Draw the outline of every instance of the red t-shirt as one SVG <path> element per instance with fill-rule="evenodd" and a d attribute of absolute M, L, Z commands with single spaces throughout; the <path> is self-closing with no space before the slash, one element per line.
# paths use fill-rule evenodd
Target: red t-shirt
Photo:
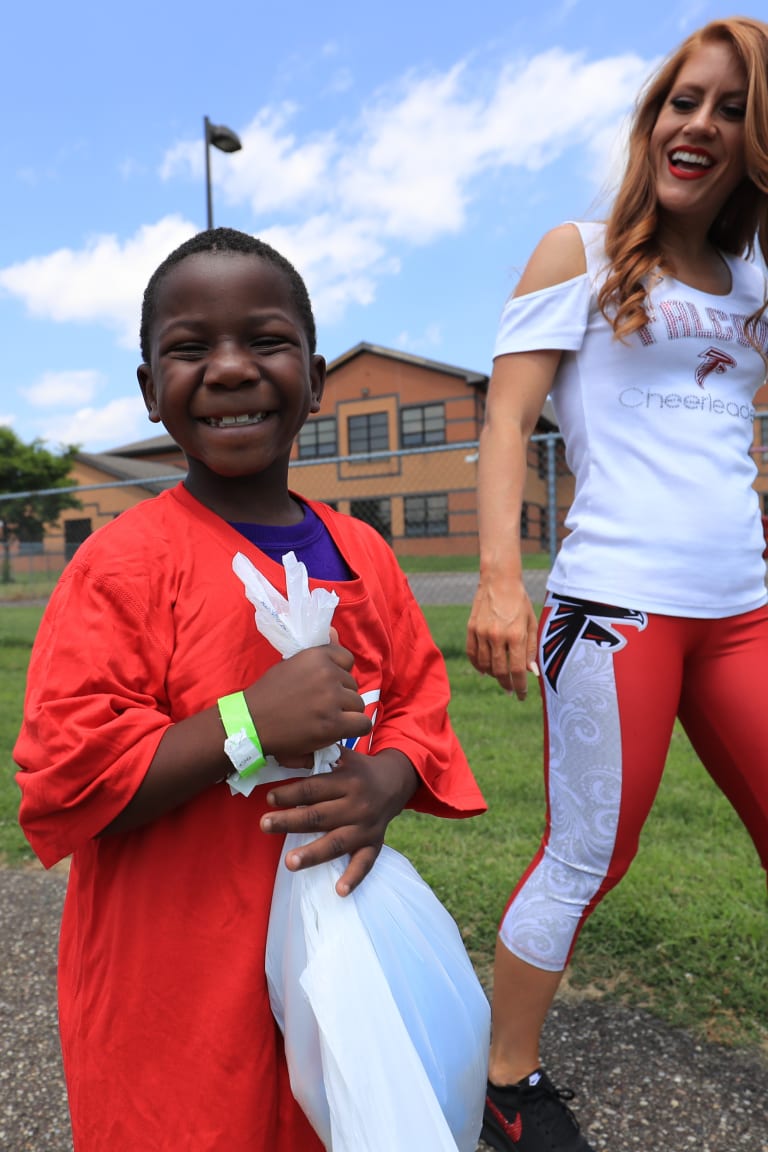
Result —
<path fill-rule="evenodd" d="M 267 786 L 244 798 L 220 783 L 142 829 L 96 838 L 134 795 L 168 726 L 215 704 L 216 698 L 247 686 L 280 658 L 256 630 L 252 609 L 230 564 L 240 550 L 284 593 L 284 571 L 180 486 L 121 515 L 82 545 L 57 586 L 41 623 L 30 663 L 24 723 L 15 748 L 22 799 L 19 821 L 44 865 L 73 855 L 61 931 L 59 978 L 60 1027 L 76 1152 L 256 1152 L 310 1152 L 321 1147 L 291 1095 L 280 1035 L 269 1006 L 263 966 L 273 879 L 283 842 L 258 830 Z M 423 781 L 411 806 L 437 815 L 465 817 L 486 807 L 446 715 L 449 692 L 444 664 L 391 550 L 369 526 L 309 501 L 327 527 L 355 578 L 331 585 L 341 598 L 333 619 L 341 643 L 354 653 L 359 691 L 381 693 L 369 749 L 398 748 L 409 757 Z"/>

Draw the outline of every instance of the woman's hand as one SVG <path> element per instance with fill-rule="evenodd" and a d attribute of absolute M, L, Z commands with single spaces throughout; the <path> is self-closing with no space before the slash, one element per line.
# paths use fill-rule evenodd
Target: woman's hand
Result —
<path fill-rule="evenodd" d="M 479 672 L 494 676 L 504 690 L 523 700 L 528 695 L 528 671 L 536 672 L 537 620 L 523 582 L 498 580 L 495 584 L 481 579 L 473 604 L 468 624 L 466 649 L 469 660 Z"/>

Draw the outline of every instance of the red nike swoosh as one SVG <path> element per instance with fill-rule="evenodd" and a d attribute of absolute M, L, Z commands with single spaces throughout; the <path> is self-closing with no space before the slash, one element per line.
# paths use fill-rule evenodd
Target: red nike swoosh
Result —
<path fill-rule="evenodd" d="M 488 1108 L 501 1127 L 505 1135 L 511 1139 L 515 1143 L 519 1142 L 522 1134 L 522 1119 L 519 1111 L 514 1119 L 511 1123 L 504 1114 L 500 1111 L 488 1096 L 486 1102 Z"/>

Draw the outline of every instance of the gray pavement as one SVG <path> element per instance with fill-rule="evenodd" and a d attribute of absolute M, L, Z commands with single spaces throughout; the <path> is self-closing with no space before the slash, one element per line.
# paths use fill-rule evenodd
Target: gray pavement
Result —
<path fill-rule="evenodd" d="M 471 605 L 479 578 L 476 573 L 450 572 L 452 573 L 413 573 L 408 576 L 409 584 L 419 602 L 426 605 L 435 604 Z M 541 604 L 544 600 L 548 570 L 531 569 L 524 572 L 524 580 L 529 596 L 534 604 Z M 766 570 L 766 584 L 768 587 L 768 564 Z"/>
<path fill-rule="evenodd" d="M 735 1051 L 702 1042 L 685 1032 L 668 1028 L 646 1013 L 622 1008 L 602 1000 L 559 998 L 546 1026 L 544 1054 L 554 1078 L 577 1091 L 574 1106 L 596 1152 L 768 1152 L 768 1053 Z M 28 869 L 0 869 L 0 1149 L 4 1152 L 72 1152 L 58 1041 L 55 996 L 56 953 L 60 912 L 66 881 L 65 873 Z M 430 1152 L 425 1149 L 395 1149 L 391 1152 Z M 225 1152 L 258 1152 L 254 1149 L 230 1148 Z"/>
<path fill-rule="evenodd" d="M 451 604 L 456 605 L 471 605 L 479 578 L 476 573 L 450 572 L 452 573 L 413 573 L 408 575 L 409 584 L 417 600 L 422 604 L 428 605 L 432 604 L 439 605 Z M 541 603 L 544 597 L 548 570 L 529 570 L 524 573 L 524 579 L 528 593 L 534 603 Z"/>

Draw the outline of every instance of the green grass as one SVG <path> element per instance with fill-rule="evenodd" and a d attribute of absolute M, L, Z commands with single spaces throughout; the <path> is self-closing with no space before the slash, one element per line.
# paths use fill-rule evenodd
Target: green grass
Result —
<path fill-rule="evenodd" d="M 42 612 L 42 608 L 1 605 L 0 610 L 0 763 L 2 770 L 0 777 L 0 858 L 14 863 L 29 859 L 31 855 L 17 822 L 19 793 L 13 775 L 12 751 L 21 720 L 26 672 L 33 640 Z"/>
<path fill-rule="evenodd" d="M 418 556 L 398 555 L 399 566 L 407 573 L 454 572 L 477 572 L 479 564 L 478 555 L 460 556 Z M 549 553 L 532 553 L 523 555 L 523 569 L 548 569 L 551 563 Z"/>
<path fill-rule="evenodd" d="M 768 921 L 765 882 L 754 848 L 739 821 L 698 762 L 683 733 L 677 729 L 659 796 L 643 835 L 639 854 L 624 882 L 606 898 L 584 928 L 569 974 L 570 989 L 647 1007 L 665 1021 L 684 1026 L 709 1039 L 736 1045 L 759 1043 L 768 1051 Z M 407 812 L 391 825 L 389 843 L 407 854 L 456 918 L 482 980 L 489 980 L 497 921 L 512 887 L 538 845 L 543 819 L 541 708 L 534 685 L 525 705 L 505 695 L 491 679 L 477 675 L 464 657 L 464 634 L 469 606 L 425 608 L 433 635 L 445 654 L 453 691 L 451 718 L 490 806 L 487 815 L 466 821 L 446 821 Z M 0 749 L 4 771 L 0 780 L 0 859 L 20 865 L 32 857 L 17 824 L 18 790 L 13 779 L 11 752 L 21 718 L 25 671 L 41 608 L 0 605 Z"/>
<path fill-rule="evenodd" d="M 59 573 L 54 574 L 42 572 L 32 574 L 26 573 L 15 575 L 11 581 L 4 583 L 0 582 L 0 605 L 7 603 L 14 603 L 19 601 L 44 599 L 49 596 L 58 578 Z"/>
<path fill-rule="evenodd" d="M 640 851 L 627 877 L 602 903 L 584 928 L 569 973 L 568 984 L 574 991 L 610 997 L 650 1009 L 667 1022 L 688 1027 L 709 1039 L 732 1044 L 760 1043 L 768 1051 L 768 909 L 764 875 L 752 843 L 734 812 L 704 771 L 680 728 L 675 733 L 659 795 L 642 837 Z M 451 717 L 489 804 L 489 813 L 473 820 L 449 822 L 405 812 L 391 827 L 389 842 L 409 856 L 456 918 L 479 972 L 490 973 L 496 926 L 510 891 L 538 845 L 544 821 L 541 701 L 534 683 L 525 704 L 505 695 L 491 679 L 477 675 L 464 657 L 465 607 L 426 607 L 425 614 L 446 658 L 453 691 Z"/>

